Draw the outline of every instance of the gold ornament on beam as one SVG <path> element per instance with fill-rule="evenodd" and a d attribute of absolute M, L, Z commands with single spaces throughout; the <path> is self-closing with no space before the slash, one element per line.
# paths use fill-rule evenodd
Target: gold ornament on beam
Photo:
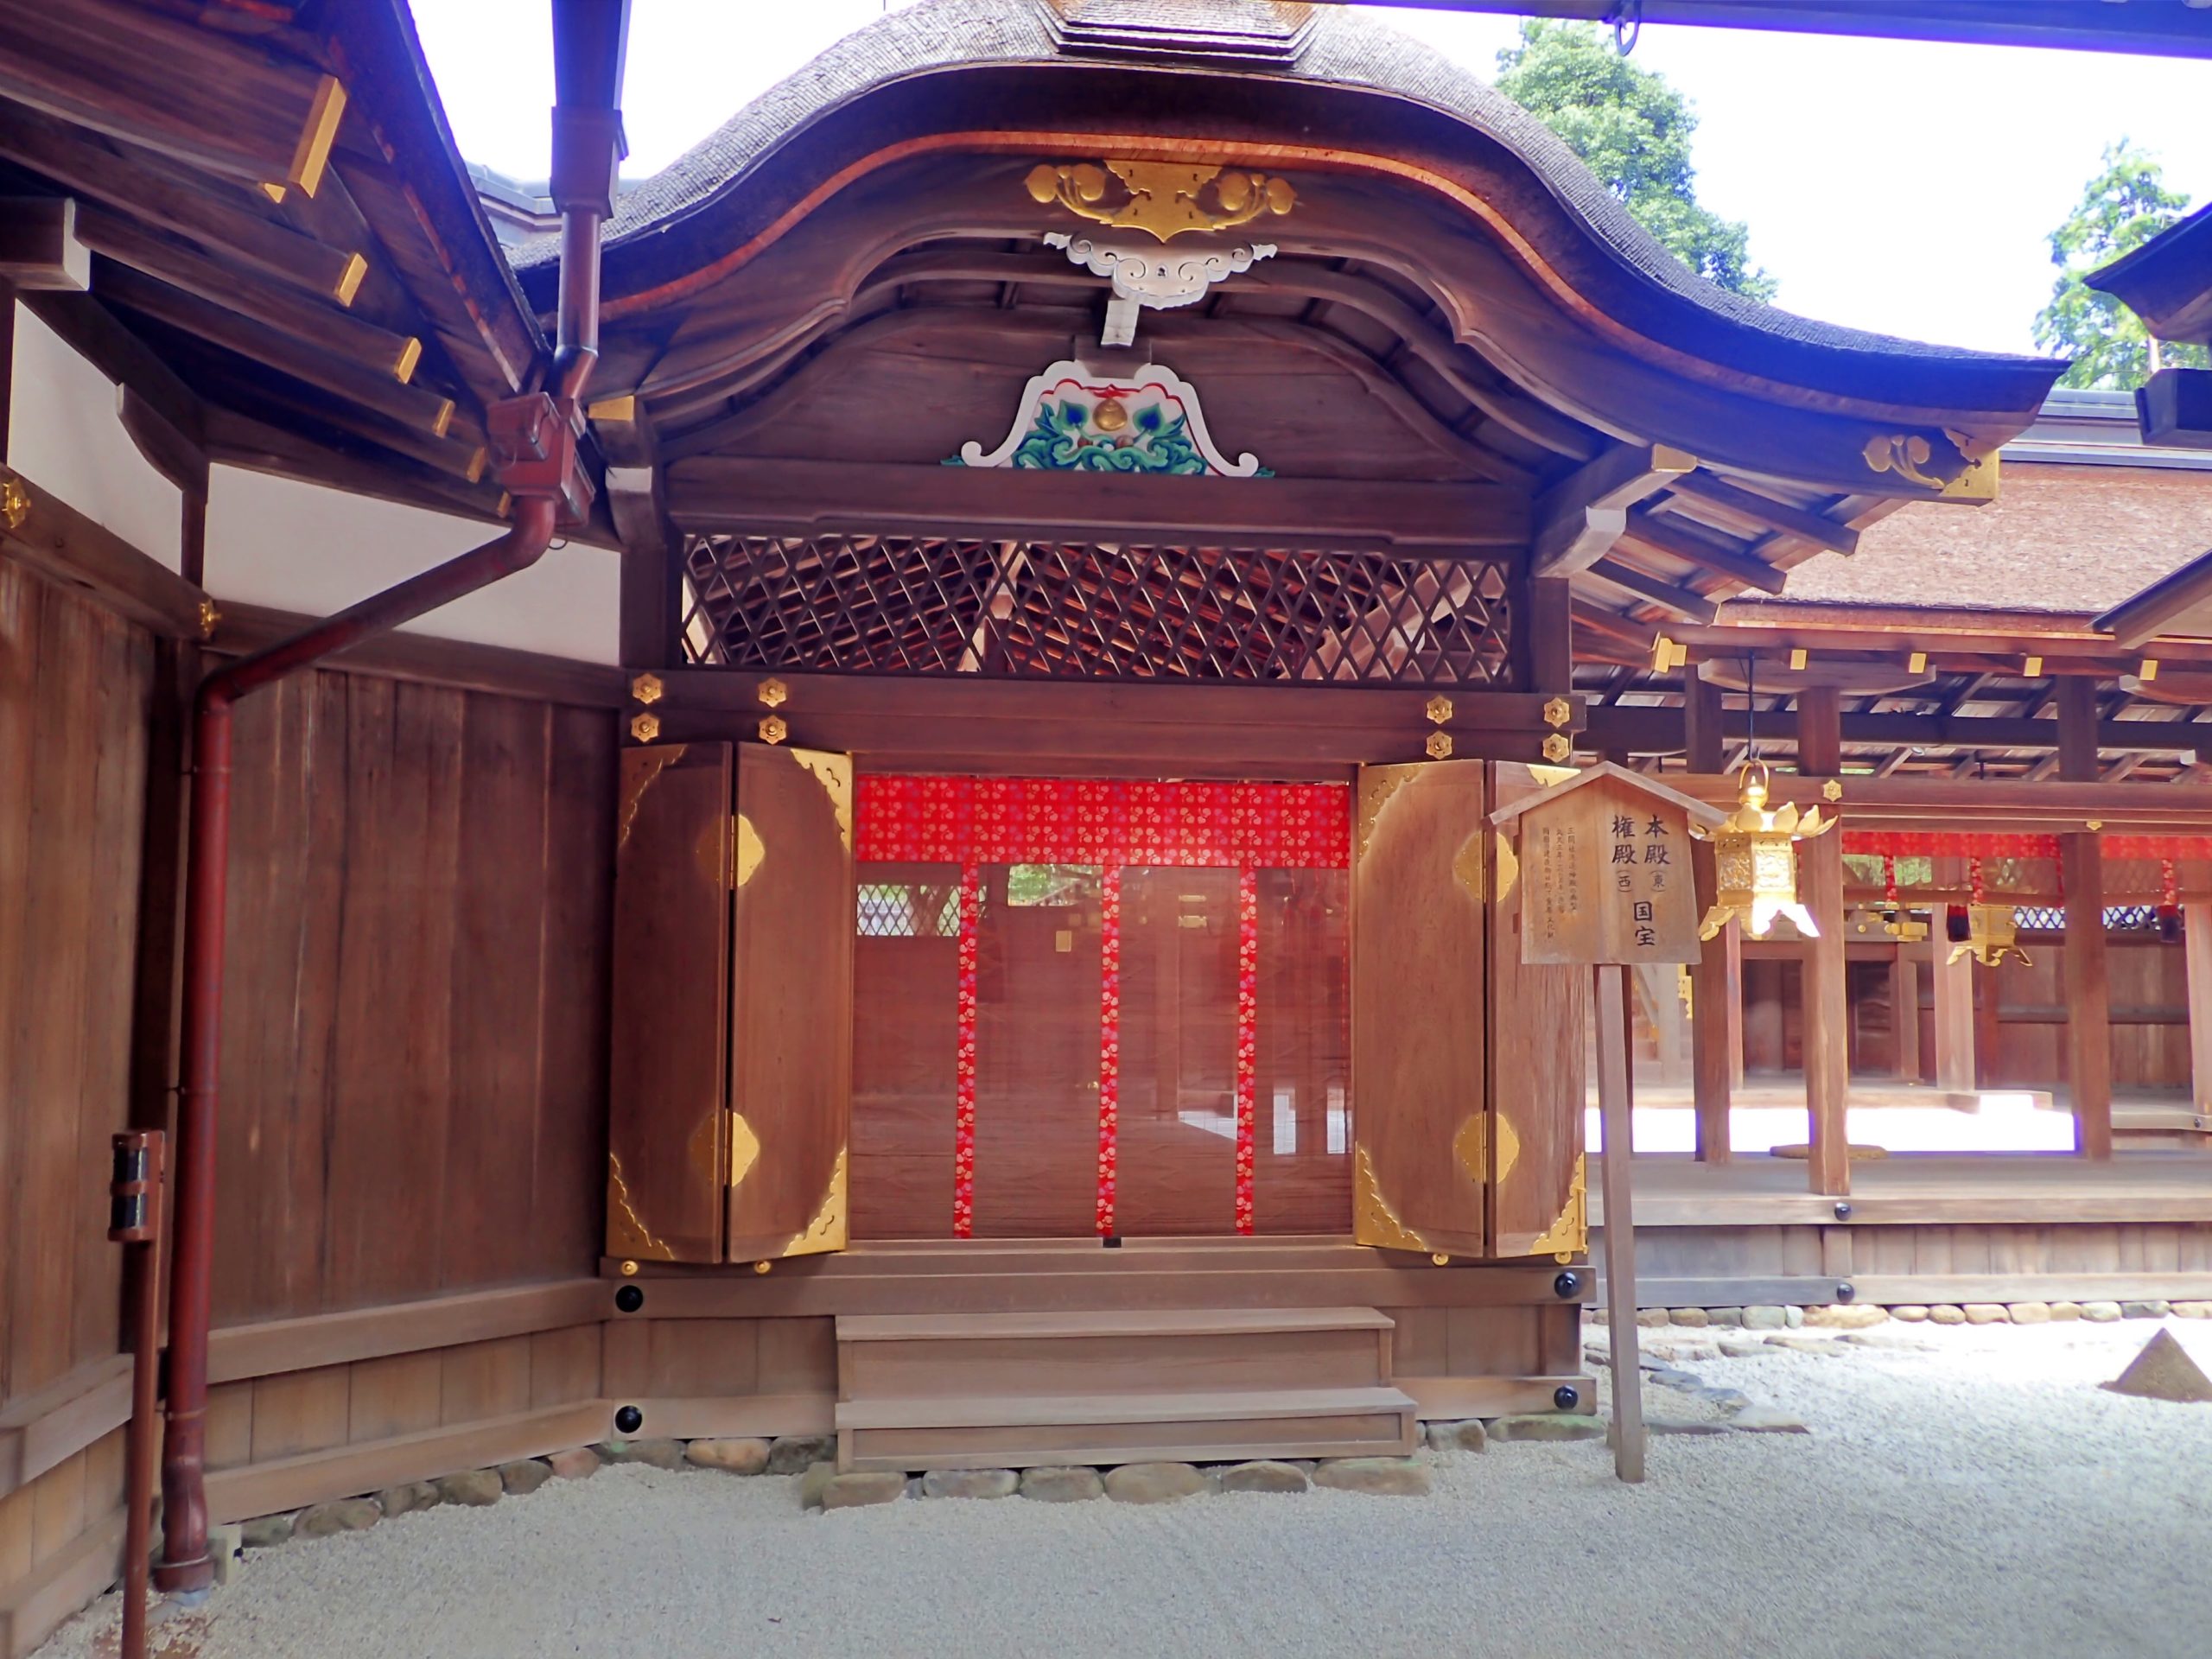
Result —
<path fill-rule="evenodd" d="M 1082 218 L 1110 226 L 1141 230 L 1163 243 L 1183 232 L 1225 231 L 1268 215 L 1288 214 L 1297 201 L 1296 191 L 1286 179 L 1216 165 L 1109 159 L 1103 163 L 1039 164 L 1026 176 L 1026 188 L 1039 204 L 1058 203 Z M 1121 186 L 1127 199 L 1109 207 L 1105 204 L 1113 188 L 1109 176 Z M 1201 200 L 1210 194 L 1212 206 Z"/>
<path fill-rule="evenodd" d="M 1713 843 L 1718 893 L 1700 927 L 1700 939 L 1713 939 L 1731 919 L 1740 920 L 1750 938 L 1765 938 L 1777 917 L 1787 918 L 1807 938 L 1818 938 L 1818 925 L 1797 899 L 1795 842 L 1822 835 L 1835 827 L 1834 817 L 1823 818 L 1819 806 L 1801 816 L 1794 802 L 1770 811 L 1770 772 L 1764 762 L 1752 762 L 1742 769 L 1738 809 L 1710 830 L 1693 823 L 1691 836 Z"/>
<path fill-rule="evenodd" d="M 1968 938 L 1954 945 L 1946 961 L 1953 964 L 1968 955 L 1988 969 L 1999 966 L 2008 955 L 2016 956 L 2023 966 L 2032 965 L 2027 953 L 2018 944 L 2018 924 L 2016 908 L 2012 905 L 1974 902 L 1967 905 Z"/>

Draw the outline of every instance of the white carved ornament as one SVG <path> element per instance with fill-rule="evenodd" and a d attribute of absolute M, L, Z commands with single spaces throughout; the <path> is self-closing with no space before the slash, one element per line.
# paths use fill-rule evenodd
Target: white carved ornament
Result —
<path fill-rule="evenodd" d="M 1114 347 L 1133 344 L 1138 310 L 1142 308 L 1166 309 L 1188 306 L 1205 297 L 1211 287 L 1276 253 L 1276 245 L 1270 244 L 1179 253 L 1129 243 L 1109 242 L 1053 232 L 1044 236 L 1046 245 L 1064 251 L 1071 263 L 1109 279 L 1115 298 L 1109 307 L 1101 343 Z"/>

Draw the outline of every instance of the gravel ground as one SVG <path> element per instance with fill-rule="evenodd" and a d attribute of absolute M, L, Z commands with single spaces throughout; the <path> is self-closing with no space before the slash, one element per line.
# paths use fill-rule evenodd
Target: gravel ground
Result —
<path fill-rule="evenodd" d="M 2188 1656 L 2212 1651 L 2212 1406 L 2165 1405 L 2101 1392 L 2158 1325 L 2137 1322 L 2015 1328 L 1881 1327 L 1928 1348 L 1682 1361 L 1686 1369 L 1802 1416 L 1811 1434 L 1655 1438 L 1644 1488 L 1618 1485 L 1603 1443 L 1495 1445 L 1484 1454 L 1432 1454 L 1438 1489 L 1428 1500 L 1332 1493 L 1207 1496 L 1160 1508 L 943 1500 L 802 1516 L 794 1480 L 619 1466 L 484 1510 L 442 1509 L 388 1520 L 370 1531 L 258 1552 L 207 1608 L 157 1626 L 155 1650 L 170 1659 L 325 1656 L 1052 1656 L 1254 1655 L 1717 1656 Z M 113 1653 L 111 1597 L 41 1649 L 41 1659 Z M 2174 1321 L 2167 1326 L 2211 1370 L 2212 1327 Z"/>

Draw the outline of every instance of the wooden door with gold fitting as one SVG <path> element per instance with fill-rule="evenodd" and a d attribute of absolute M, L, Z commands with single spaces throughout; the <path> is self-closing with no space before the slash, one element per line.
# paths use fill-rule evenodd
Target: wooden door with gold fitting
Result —
<path fill-rule="evenodd" d="M 713 1262 L 723 1260 L 723 1193 L 729 1158 L 725 1064 L 728 1039 L 734 752 L 728 743 L 706 742 L 626 749 L 621 753 L 616 831 L 607 1249 L 615 1257 L 654 1262 Z"/>
<path fill-rule="evenodd" d="M 1491 1216 L 1493 1254 L 1503 1259 L 1541 1255 L 1564 1262 L 1586 1250 L 1586 1168 L 1584 1147 L 1586 1076 L 1585 1036 L 1591 975 L 1586 966 L 1524 964 L 1521 933 L 1521 879 L 1509 825 L 1489 835 L 1491 951 L 1487 1010 L 1492 1175 Z M 1545 787 L 1525 765 L 1492 762 L 1491 810 L 1506 809 Z"/>
<path fill-rule="evenodd" d="M 1447 1257 L 1485 1255 L 1490 1135 L 1485 1091 L 1490 1033 L 1484 1015 L 1488 923 L 1485 900 L 1486 762 L 1472 760 L 1362 767 L 1359 776 L 1353 839 L 1351 960 L 1353 1236 L 1357 1243 Z"/>
<path fill-rule="evenodd" d="M 705 742 L 625 750 L 618 806 L 607 1219 L 607 1253 L 623 1259 L 685 1262 L 757 1262 L 842 1248 L 846 1236 L 846 1151 L 849 1119 L 853 927 L 852 769 L 848 756 L 765 746 Z"/>
<path fill-rule="evenodd" d="M 759 1262 L 844 1249 L 848 1235 L 855 918 L 854 766 L 847 755 L 748 744 L 738 749 L 730 1010 L 729 1147 L 726 1260 Z"/>

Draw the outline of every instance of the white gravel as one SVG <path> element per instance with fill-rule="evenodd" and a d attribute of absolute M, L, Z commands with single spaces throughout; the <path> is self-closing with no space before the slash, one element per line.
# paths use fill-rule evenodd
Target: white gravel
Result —
<path fill-rule="evenodd" d="M 794 1480 L 621 1466 L 482 1510 L 443 1509 L 386 1521 L 371 1531 L 258 1552 L 207 1608 L 159 1628 L 155 1648 L 175 1659 L 326 1656 L 1045 1655 L 1052 1659 L 1160 1656 L 2195 1656 L 2212 1652 L 2212 1408 L 2130 1400 L 2100 1390 L 2158 1326 L 2133 1322 L 2021 1328 L 1882 1327 L 1935 1349 L 1688 1361 L 1684 1368 L 1803 1416 L 1812 1434 L 1655 1439 L 1645 1487 L 1618 1485 L 1604 1444 L 1493 1446 L 1486 1454 L 1433 1454 L 1438 1492 L 1427 1501 L 1326 1492 L 1205 1497 L 1157 1509 L 943 1500 L 802 1516 Z M 56 1634 L 41 1659 L 112 1653 L 113 1597 Z M 2178 1320 L 2167 1327 L 2212 1369 L 2212 1326 Z"/>

